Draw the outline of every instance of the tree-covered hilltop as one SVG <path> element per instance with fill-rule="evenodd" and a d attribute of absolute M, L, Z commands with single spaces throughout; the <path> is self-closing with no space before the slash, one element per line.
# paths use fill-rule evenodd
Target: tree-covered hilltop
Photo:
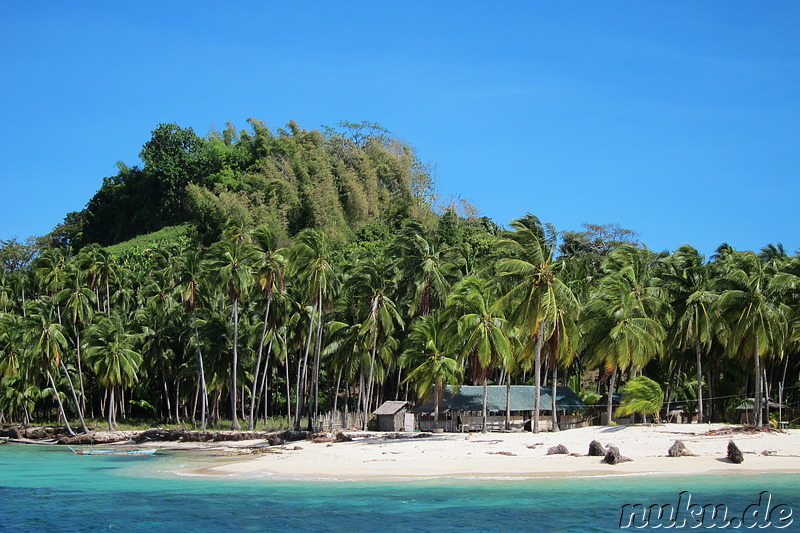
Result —
<path fill-rule="evenodd" d="M 159 124 L 141 150 L 142 167 L 118 163 L 118 174 L 103 179 L 103 184 L 81 212 L 70 213 L 53 234 L 53 241 L 79 248 L 91 243 L 111 245 L 176 224 L 192 223 L 206 243 L 214 242 L 227 225 L 233 224 L 246 230 L 263 224 L 273 229 L 283 241 L 306 228 L 316 228 L 335 240 L 344 241 L 367 224 L 381 222 L 395 228 L 411 216 L 433 223 L 433 182 L 428 169 L 419 161 L 411 147 L 392 137 L 388 131 L 373 123 L 340 123 L 339 127 L 308 131 L 293 122 L 274 132 L 259 120 L 249 119 L 250 129 L 237 131 L 230 122 L 222 132 L 214 131 L 202 139 L 192 129 L 173 124 Z"/>

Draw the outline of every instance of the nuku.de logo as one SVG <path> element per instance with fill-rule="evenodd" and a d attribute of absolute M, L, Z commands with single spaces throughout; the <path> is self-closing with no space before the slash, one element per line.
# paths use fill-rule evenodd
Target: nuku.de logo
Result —
<path fill-rule="evenodd" d="M 761 491 L 758 502 L 747 506 L 741 513 L 730 509 L 724 504 L 708 504 L 702 505 L 692 502 L 691 494 L 687 491 L 683 491 L 678 494 L 677 504 L 653 504 L 649 505 L 639 504 L 627 504 L 622 506 L 619 525 L 621 529 L 661 528 L 666 529 L 728 528 L 733 529 L 761 529 L 770 527 L 778 529 L 789 527 L 793 522 L 791 506 L 783 503 L 773 503 L 771 494 L 767 491 Z"/>

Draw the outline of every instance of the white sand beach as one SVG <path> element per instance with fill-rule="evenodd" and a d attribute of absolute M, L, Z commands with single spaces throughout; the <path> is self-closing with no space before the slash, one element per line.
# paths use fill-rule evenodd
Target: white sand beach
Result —
<path fill-rule="evenodd" d="M 670 474 L 800 472 L 800 430 L 754 434 L 702 435 L 707 432 L 729 427 L 717 424 L 657 424 L 653 425 L 590 427 L 551 433 L 445 433 L 422 437 L 413 433 L 399 434 L 403 438 L 390 438 L 380 433 L 350 433 L 354 441 L 325 443 L 299 441 L 280 446 L 257 448 L 254 456 L 229 457 L 192 472 L 207 475 L 272 475 L 289 478 L 346 479 L 466 477 L 533 477 L 629 475 L 659 473 Z M 621 453 L 633 460 L 615 465 L 605 464 L 600 457 L 587 457 L 589 443 L 593 440 L 618 447 Z M 695 456 L 674 458 L 667 455 L 667 450 L 676 440 L 681 440 Z M 733 440 L 744 454 L 744 462 L 736 465 L 725 458 L 729 440 Z M 548 448 L 560 444 L 565 445 L 571 455 L 547 455 Z M 236 443 L 236 447 L 253 447 L 254 442 Z"/>

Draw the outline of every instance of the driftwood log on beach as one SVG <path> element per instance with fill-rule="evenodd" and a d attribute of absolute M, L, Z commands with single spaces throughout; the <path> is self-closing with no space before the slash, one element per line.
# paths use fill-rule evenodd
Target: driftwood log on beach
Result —
<path fill-rule="evenodd" d="M 310 434 L 305 431 L 286 431 L 278 433 L 253 432 L 249 431 L 208 431 L 204 432 L 179 429 L 170 430 L 154 428 L 139 433 L 132 437 L 133 441 L 138 443 L 150 441 L 197 442 L 214 442 L 256 440 L 265 440 L 277 444 L 307 439 Z"/>

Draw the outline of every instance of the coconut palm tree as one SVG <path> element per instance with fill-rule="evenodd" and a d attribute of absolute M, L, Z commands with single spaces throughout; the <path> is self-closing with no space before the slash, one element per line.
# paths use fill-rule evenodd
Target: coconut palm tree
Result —
<path fill-rule="evenodd" d="M 543 344 L 553 333 L 559 307 L 566 302 L 575 302 L 575 295 L 556 275 L 556 265 L 554 257 L 557 235 L 552 225 L 543 225 L 536 216 L 530 214 L 511 222 L 513 231 L 507 233 L 505 242 L 510 256 L 497 262 L 498 275 L 508 280 L 510 287 L 501 300 L 509 313 L 510 319 L 520 328 L 527 340 L 522 357 L 529 357 L 533 351 L 535 380 L 535 405 L 532 429 L 535 434 L 539 432 L 541 388 L 541 357 Z"/>
<path fill-rule="evenodd" d="M 612 398 L 617 371 L 631 369 L 638 372 L 652 359 L 662 353 L 666 334 L 661 318 L 670 316 L 671 310 L 666 301 L 666 292 L 661 288 L 653 285 L 649 266 L 645 259 L 648 252 L 626 246 L 615 249 L 604 261 L 603 268 L 606 274 L 594 292 L 581 317 L 583 342 L 589 353 L 588 362 L 590 366 L 602 365 L 610 376 L 607 409 L 608 423 L 612 424 Z"/>
<path fill-rule="evenodd" d="M 47 301 L 35 300 L 27 302 L 28 311 L 24 323 L 25 331 L 23 338 L 33 358 L 28 370 L 43 371 L 51 387 L 58 404 L 60 414 L 70 435 L 76 436 L 70 425 L 50 368 L 61 368 L 67 377 L 74 402 L 81 420 L 82 430 L 88 432 L 80 410 L 80 406 L 63 359 L 67 346 L 65 335 L 65 328 L 54 319 L 52 309 L 48 309 Z"/>
<path fill-rule="evenodd" d="M 239 325 L 239 304 L 242 297 L 251 287 L 253 280 L 251 265 L 253 254 L 252 247 L 241 236 L 239 228 L 230 228 L 223 236 L 222 240 L 215 245 L 208 269 L 216 274 L 218 283 L 223 287 L 232 305 L 233 337 L 230 387 L 231 403 L 232 428 L 236 430 L 240 429 L 237 413 L 237 390 L 238 384 L 237 375 L 238 363 Z"/>
<path fill-rule="evenodd" d="M 290 261 L 294 268 L 293 277 L 298 294 L 297 301 L 309 303 L 309 326 L 306 338 L 302 368 L 302 376 L 298 374 L 295 429 L 299 429 L 302 402 L 307 395 L 309 399 L 309 427 L 314 425 L 318 412 L 320 357 L 322 348 L 323 326 L 323 314 L 328 303 L 331 299 L 338 283 L 336 273 L 328 259 L 328 244 L 323 234 L 313 229 L 306 229 L 298 235 L 290 253 Z M 308 380 L 308 357 L 313 343 L 314 349 L 311 376 L 311 388 L 306 396 L 306 384 Z M 310 406 L 313 393 L 313 408 Z"/>
<path fill-rule="evenodd" d="M 487 432 L 487 391 L 488 379 L 495 367 L 499 366 L 511 351 L 510 342 L 506 332 L 509 326 L 504 317 L 497 293 L 496 283 L 473 276 L 468 276 L 455 285 L 449 297 L 446 311 L 456 321 L 457 331 L 454 341 L 458 350 L 469 363 L 473 381 L 482 383 L 483 389 L 482 416 L 482 432 Z"/>
<path fill-rule="evenodd" d="M 712 281 L 709 275 L 709 270 L 703 263 L 703 257 L 691 246 L 683 245 L 665 263 L 664 270 L 659 276 L 662 285 L 668 290 L 675 314 L 675 318 L 670 328 L 669 338 L 680 351 L 693 350 L 696 356 L 697 399 L 698 405 L 698 422 L 702 422 L 704 417 L 702 363 L 704 354 L 710 349 L 716 328 L 717 318 L 713 304 L 719 296 L 711 289 Z"/>
<path fill-rule="evenodd" d="M 74 345 L 76 356 L 79 384 L 81 395 L 81 409 L 85 412 L 85 393 L 82 363 L 82 357 L 81 334 L 83 330 L 91 321 L 93 313 L 93 305 L 96 299 L 95 293 L 84 284 L 83 273 L 74 262 L 70 269 L 65 288 L 56 294 L 55 301 L 64 307 L 67 314 L 69 324 L 74 335 Z"/>
<path fill-rule="evenodd" d="M 107 418 L 110 430 L 114 429 L 116 422 L 116 411 L 115 390 L 130 386 L 138 381 L 138 374 L 142 359 L 141 353 L 136 349 L 137 337 L 126 330 L 122 318 L 117 314 L 110 317 L 105 317 L 92 326 L 90 333 L 91 343 L 86 352 L 87 358 L 90 362 L 100 384 L 106 388 L 108 393 Z"/>
<path fill-rule="evenodd" d="M 413 324 L 408 341 L 408 346 L 401 356 L 400 363 L 404 368 L 410 369 L 405 380 L 415 384 L 418 396 L 425 398 L 432 390 L 434 405 L 434 427 L 438 427 L 440 399 L 443 393 L 443 386 L 448 384 L 455 386 L 461 383 L 463 373 L 463 369 L 459 360 L 446 350 L 448 340 L 438 312 L 418 318 Z"/>
<path fill-rule="evenodd" d="M 756 425 L 762 425 L 763 393 L 762 360 L 770 355 L 782 357 L 789 334 L 790 307 L 784 302 L 788 294 L 795 293 L 800 285 L 800 279 L 796 275 L 778 270 L 774 261 L 762 261 L 754 252 L 732 252 L 728 265 L 728 271 L 720 281 L 720 287 L 724 290 L 716 303 L 716 307 L 728 332 L 727 352 L 745 361 L 752 358 L 754 363 L 755 402 L 754 409 Z"/>
<path fill-rule="evenodd" d="M 257 353 L 257 360 L 254 373 L 250 408 L 249 429 L 254 430 L 255 409 L 260 370 L 264 345 L 267 335 L 273 296 L 276 291 L 281 292 L 285 290 L 285 273 L 287 266 L 287 261 L 285 255 L 285 250 L 277 249 L 274 232 L 264 226 L 259 226 L 253 230 L 251 235 L 255 246 L 254 256 L 255 262 L 255 282 L 262 295 L 266 298 L 266 302 L 262 328 Z M 269 348 L 266 355 L 267 359 L 264 372 L 266 373 L 269 365 Z"/>
<path fill-rule="evenodd" d="M 397 310 L 395 303 L 387 294 L 391 283 L 387 271 L 390 264 L 382 257 L 364 257 L 356 262 L 355 272 L 348 282 L 354 290 L 354 298 L 359 304 L 359 309 L 361 316 L 359 334 L 363 339 L 364 345 L 369 347 L 370 355 L 369 373 L 366 384 L 366 392 L 363 396 L 363 429 L 366 430 L 368 421 L 373 392 L 376 356 L 379 350 L 391 336 L 396 327 L 403 328 L 404 322 Z"/>

